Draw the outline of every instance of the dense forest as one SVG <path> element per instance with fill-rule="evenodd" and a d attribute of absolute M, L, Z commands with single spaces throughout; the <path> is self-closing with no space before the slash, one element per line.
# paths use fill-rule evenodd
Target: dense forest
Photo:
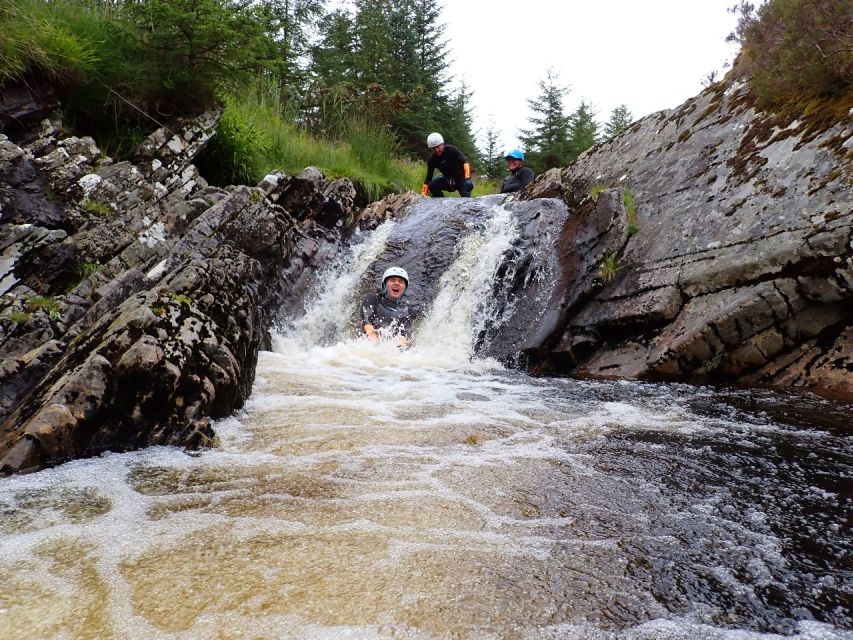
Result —
<path fill-rule="evenodd" d="M 346 175 L 354 179 L 368 199 L 389 191 L 416 188 L 421 180 L 426 134 L 436 129 L 470 156 L 480 176 L 479 193 L 488 192 L 505 173 L 499 130 L 485 127 L 483 147 L 477 148 L 470 90 L 453 79 L 450 68 L 453 43 L 445 40 L 441 6 L 425 0 L 354 0 L 343 7 L 321 0 L 0 0 L 0 93 L 7 86 L 50 87 L 67 127 L 76 133 L 94 135 L 107 153 L 120 157 L 130 152 L 147 133 L 177 117 L 191 115 L 217 104 L 224 108 L 218 135 L 201 162 L 206 176 L 216 183 L 252 183 L 273 167 L 295 172 L 308 165 L 317 165 L 331 176 Z M 799 103 L 812 96 L 849 96 L 851 73 L 851 0 L 770 0 L 757 9 L 746 1 L 732 9 L 740 15 L 734 38 L 741 44 L 740 71 L 754 79 L 756 94 L 769 105 Z M 519 135 L 528 161 L 537 171 L 570 163 L 586 149 L 623 131 L 633 117 L 624 104 L 613 111 L 603 127 L 586 98 L 571 114 L 565 109 L 566 86 L 552 70 L 543 68 L 538 95 L 528 97 L 530 119 Z"/>

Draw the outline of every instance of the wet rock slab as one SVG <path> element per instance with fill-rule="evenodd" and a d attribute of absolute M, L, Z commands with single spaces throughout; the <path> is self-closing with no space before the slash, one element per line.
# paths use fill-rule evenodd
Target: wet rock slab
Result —
<path fill-rule="evenodd" d="M 4 473 L 37 469 L 72 458 L 157 444 L 171 444 L 194 448 L 216 444 L 210 421 L 239 409 L 250 393 L 258 350 L 269 341 L 268 330 L 276 312 L 299 292 L 299 282 L 324 254 L 321 248 L 339 243 L 342 223 L 352 212 L 355 190 L 346 179 L 328 183 L 317 169 L 296 177 L 273 173 L 255 187 L 211 188 L 191 163 L 214 133 L 219 114 L 213 111 L 152 134 L 140 148 L 135 162 L 115 162 L 101 155 L 94 139 L 65 137 L 59 125 L 45 121 L 37 140 L 22 148 L 0 135 L 0 235 L 2 298 L 0 309 L 0 467 Z"/>

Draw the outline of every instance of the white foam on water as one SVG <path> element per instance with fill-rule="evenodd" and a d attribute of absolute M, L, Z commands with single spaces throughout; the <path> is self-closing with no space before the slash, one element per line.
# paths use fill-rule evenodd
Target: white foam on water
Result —
<path fill-rule="evenodd" d="M 325 336 L 332 335 L 338 339 L 352 332 L 352 320 L 356 306 L 360 301 L 353 298 L 356 285 L 376 258 L 384 248 L 388 238 L 396 223 L 390 220 L 383 223 L 362 242 L 355 244 L 346 259 L 340 263 L 330 265 L 317 276 L 317 294 L 308 299 L 302 316 L 273 333 L 273 350 L 288 356 L 318 344 Z"/>

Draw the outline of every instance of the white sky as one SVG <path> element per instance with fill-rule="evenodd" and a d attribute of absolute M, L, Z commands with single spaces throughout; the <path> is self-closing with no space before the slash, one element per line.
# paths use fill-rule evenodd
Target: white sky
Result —
<path fill-rule="evenodd" d="M 518 129 L 527 127 L 531 112 L 526 101 L 539 95 L 538 81 L 543 80 L 550 65 L 558 72 L 561 84 L 571 87 L 565 102 L 567 113 L 574 111 L 582 98 L 594 106 L 599 122 L 606 122 L 614 108 L 625 102 L 635 119 L 653 112 L 676 107 L 702 90 L 702 79 L 713 70 L 722 78 L 724 63 L 730 63 L 738 49 L 724 40 L 736 25 L 736 17 L 726 11 L 736 0 L 461 0 L 446 0 L 441 14 L 452 53 L 455 84 L 463 80 L 473 92 L 474 128 L 482 144 L 492 115 L 507 150 L 518 145 Z"/>

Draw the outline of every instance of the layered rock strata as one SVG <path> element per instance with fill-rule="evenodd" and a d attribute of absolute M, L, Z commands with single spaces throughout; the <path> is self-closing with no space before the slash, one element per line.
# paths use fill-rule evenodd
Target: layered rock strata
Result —
<path fill-rule="evenodd" d="M 539 349 L 539 368 L 599 376 L 733 382 L 807 388 L 853 400 L 853 126 L 850 118 L 832 122 L 784 117 L 756 110 L 745 83 L 714 86 L 675 110 L 649 115 L 611 141 L 591 149 L 569 167 L 540 176 L 521 196 L 528 199 L 559 196 L 568 202 L 577 218 L 566 227 L 564 261 L 570 290 L 561 307 L 559 325 Z M 623 222 L 601 228 L 601 218 L 589 215 L 600 199 L 615 193 Z"/>
<path fill-rule="evenodd" d="M 270 174 L 256 187 L 215 188 L 206 184 L 191 161 L 214 133 L 219 114 L 211 111 L 170 131 L 162 128 L 142 143 L 136 162 L 115 162 L 102 156 L 93 139 L 65 137 L 57 126 L 47 123 L 36 141 L 22 148 L 0 135 L 0 421 L 0 468 L 4 473 L 36 469 L 72 458 L 157 444 L 174 444 L 194 448 L 215 442 L 209 419 L 225 416 L 242 406 L 251 389 L 258 349 L 268 343 L 273 314 L 286 300 L 299 298 L 309 268 L 337 247 L 342 221 L 351 215 L 356 191 L 348 180 L 329 182 L 315 169 L 297 177 Z"/>

